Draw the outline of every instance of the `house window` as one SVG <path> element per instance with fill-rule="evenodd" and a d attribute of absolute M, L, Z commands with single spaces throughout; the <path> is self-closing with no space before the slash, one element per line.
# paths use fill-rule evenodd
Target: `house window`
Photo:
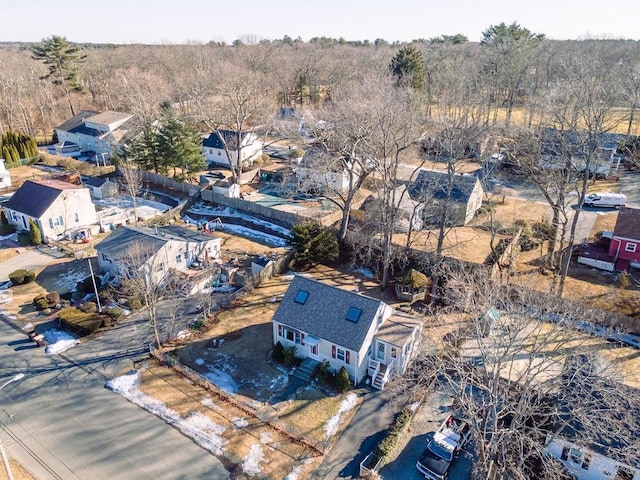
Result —
<path fill-rule="evenodd" d="M 296 294 L 295 299 L 294 297 L 294 302 L 299 304 L 304 305 L 309 295 L 309 292 L 303 290 L 299 290 Z"/>
<path fill-rule="evenodd" d="M 175 258 L 176 262 L 177 263 L 181 263 L 182 257 L 179 253 Z"/>
<path fill-rule="evenodd" d="M 79 216 L 77 212 L 75 212 L 74 215 L 74 219 L 75 223 L 79 223 Z"/>
<path fill-rule="evenodd" d="M 573 463 L 577 463 L 577 464 L 581 463 L 582 459 L 582 453 L 580 449 L 576 448 L 570 448 L 569 451 L 569 456 L 568 460 Z"/>
<path fill-rule="evenodd" d="M 391 348 L 390 354 L 391 358 L 396 359 L 397 357 L 398 350 L 397 347 L 393 346 Z"/>
<path fill-rule="evenodd" d="M 296 344 L 301 344 L 302 342 L 301 332 L 295 331 L 294 338 L 295 336 L 295 340 L 294 340 Z"/>
<path fill-rule="evenodd" d="M 344 362 L 346 358 L 345 350 L 340 348 L 337 348 L 336 353 L 336 358 L 339 360 Z"/>
<path fill-rule="evenodd" d="M 184 259 L 186 263 L 188 260 L 188 252 L 184 252 Z"/>
<path fill-rule="evenodd" d="M 156 272 L 162 272 L 164 269 L 164 263 L 160 263 L 155 267 Z"/>
<path fill-rule="evenodd" d="M 288 340 L 294 342 L 295 340 L 295 333 L 294 331 L 289 329 L 285 329 L 285 333 L 284 337 Z"/>
<path fill-rule="evenodd" d="M 63 226 L 64 226 L 64 221 L 62 216 L 59 216 L 58 219 L 59 222 L 58 225 Z"/>
<path fill-rule="evenodd" d="M 362 310 L 354 307 L 350 307 L 347 313 L 346 318 L 348 320 L 355 323 L 358 322 L 362 312 Z"/>
<path fill-rule="evenodd" d="M 626 243 L 625 247 L 625 251 L 630 252 L 636 252 L 637 244 L 635 243 Z"/>
<path fill-rule="evenodd" d="M 49 220 L 49 224 L 50 228 L 54 228 L 54 224 L 53 219 L 50 218 Z"/>
<path fill-rule="evenodd" d="M 385 358 L 385 344 L 381 342 L 379 342 L 378 345 L 377 356 L 379 360 L 384 360 Z"/>
<path fill-rule="evenodd" d="M 317 356 L 318 354 L 318 345 L 316 344 L 317 345 L 312 345 L 310 348 L 310 353 Z"/>
<path fill-rule="evenodd" d="M 569 451 L 569 447 L 564 446 L 561 455 L 561 459 L 565 461 L 568 460 Z"/>

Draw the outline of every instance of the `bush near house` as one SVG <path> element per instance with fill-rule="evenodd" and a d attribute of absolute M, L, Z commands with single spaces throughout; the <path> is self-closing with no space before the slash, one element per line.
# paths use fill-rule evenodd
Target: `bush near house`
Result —
<path fill-rule="evenodd" d="M 13 285 L 18 285 L 27 284 L 35 280 L 36 275 L 35 272 L 23 269 L 19 269 L 9 274 L 9 278 Z"/>
<path fill-rule="evenodd" d="M 85 313 L 74 307 L 68 307 L 60 311 L 58 315 L 59 320 L 70 330 L 82 336 L 88 335 L 99 329 L 103 323 L 103 318 L 101 315 L 94 313 Z"/>
<path fill-rule="evenodd" d="M 46 294 L 42 294 L 34 297 L 33 302 L 37 310 L 41 311 L 47 309 L 55 308 L 61 304 L 61 300 L 59 292 L 54 291 Z"/>
<path fill-rule="evenodd" d="M 293 262 L 298 266 L 303 267 L 309 267 L 337 259 L 340 252 L 336 235 L 316 222 L 312 221 L 298 223 L 291 230 L 292 238 L 288 241 L 294 252 L 293 257 Z"/>
<path fill-rule="evenodd" d="M 340 393 L 344 393 L 348 390 L 350 385 L 350 381 L 348 373 L 345 367 L 343 365 L 338 372 L 335 379 L 336 384 L 336 388 Z"/>
<path fill-rule="evenodd" d="M 386 436 L 378 445 L 375 451 L 374 457 L 382 459 L 382 466 L 386 461 L 387 457 L 392 453 L 396 446 L 401 435 L 407 430 L 410 425 L 415 412 L 408 407 L 404 407 L 396 417 L 394 423 L 389 428 Z"/>
<path fill-rule="evenodd" d="M 277 362 L 280 363 L 284 363 L 284 347 L 283 345 L 279 340 L 274 347 L 272 351 L 272 359 Z"/>

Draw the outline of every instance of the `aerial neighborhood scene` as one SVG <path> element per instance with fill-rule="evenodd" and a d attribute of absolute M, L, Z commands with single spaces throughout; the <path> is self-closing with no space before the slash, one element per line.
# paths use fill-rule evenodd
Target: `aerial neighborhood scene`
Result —
<path fill-rule="evenodd" d="M 0 39 L 0 479 L 223 479 L 640 480 L 640 39 L 636 23 L 640 5 L 584 6 L 585 13 L 545 0 L 534 10 L 491 1 L 467 7 L 401 0 L 395 5 L 248 3 L 242 7 L 192 0 L 181 5 L 159 0 L 152 13 L 133 1 L 111 5 L 46 6 L 40 13 L 25 3 L 2 7 L 5 24 Z M 27 31 L 21 17 L 35 17 Z"/>

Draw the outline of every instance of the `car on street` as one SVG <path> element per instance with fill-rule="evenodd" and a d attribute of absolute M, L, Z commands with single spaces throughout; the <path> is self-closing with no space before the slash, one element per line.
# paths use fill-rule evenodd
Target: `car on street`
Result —
<path fill-rule="evenodd" d="M 428 442 L 424 451 L 416 463 L 416 467 L 420 473 L 430 480 L 445 480 L 448 476 L 449 470 L 456 457 L 464 448 L 469 440 L 471 432 L 471 426 L 468 421 L 461 417 L 451 414 L 443 422 L 439 428 Z"/>

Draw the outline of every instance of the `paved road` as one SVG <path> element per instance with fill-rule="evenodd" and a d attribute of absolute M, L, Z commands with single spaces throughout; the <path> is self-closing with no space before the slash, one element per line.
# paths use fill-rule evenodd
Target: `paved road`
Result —
<path fill-rule="evenodd" d="M 22 253 L 18 254 L 11 258 L 5 261 L 0 263 L 0 282 L 7 281 L 10 273 L 18 269 L 34 270 L 44 266 L 51 262 L 52 258 L 34 248 L 28 249 L 24 249 L 24 247 L 17 247 Z"/>
<path fill-rule="evenodd" d="M 104 388 L 104 383 L 132 365 L 133 360 L 146 357 L 145 346 L 152 337 L 147 322 L 141 319 L 129 319 L 91 341 L 77 346 L 61 355 L 46 356 L 43 349 L 33 348 L 33 343 L 25 342 L 26 336 L 0 319 L 0 384 L 19 372 L 27 374 L 23 380 L 11 384 L 0 391 L 0 436 L 9 454 L 41 480 L 54 479 L 229 479 L 229 474 L 220 461 L 163 421 Z"/>

